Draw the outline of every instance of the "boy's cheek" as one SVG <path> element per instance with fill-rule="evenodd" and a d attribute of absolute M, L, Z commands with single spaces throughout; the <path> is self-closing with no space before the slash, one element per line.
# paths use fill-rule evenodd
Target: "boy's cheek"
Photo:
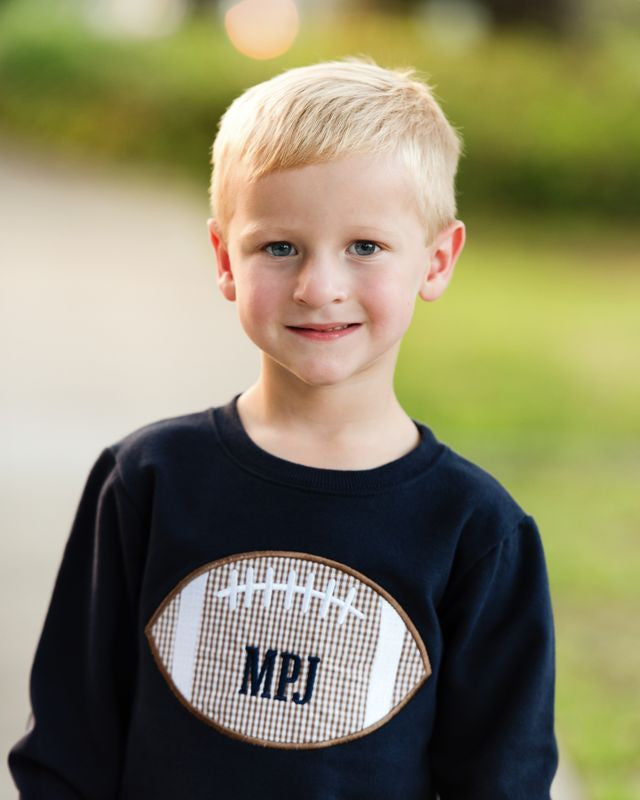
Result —
<path fill-rule="evenodd" d="M 389 283 L 377 287 L 375 294 L 371 294 L 367 299 L 366 306 L 377 320 L 386 327 L 395 329 L 407 327 L 410 323 L 414 312 L 416 299 L 409 289 L 393 283 Z"/>
<path fill-rule="evenodd" d="M 267 286 L 253 283 L 239 285 L 237 291 L 241 317 L 248 325 L 264 325 L 270 323 L 282 321 L 286 323 L 286 320 L 281 320 L 282 313 L 278 308 L 277 295 Z"/>

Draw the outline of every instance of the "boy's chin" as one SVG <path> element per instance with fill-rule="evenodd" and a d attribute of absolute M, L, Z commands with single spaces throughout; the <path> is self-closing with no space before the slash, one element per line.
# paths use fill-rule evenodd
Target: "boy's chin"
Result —
<path fill-rule="evenodd" d="M 278 380 L 288 384 L 292 382 L 300 384 L 310 388 L 317 388 L 344 385 L 354 382 L 360 382 L 366 377 L 366 373 L 371 370 L 373 379 L 372 364 L 359 365 L 347 364 L 345 359 L 320 360 L 308 365 L 298 363 L 277 361 L 266 354 L 263 367 L 269 370 L 271 379 Z"/>
<path fill-rule="evenodd" d="M 347 367 L 343 359 L 317 360 L 312 363 L 304 363 L 277 359 L 262 350 L 263 360 L 263 372 L 268 371 L 270 379 L 288 383 L 295 382 L 311 387 L 317 387 L 337 385 L 346 381 L 352 373 Z"/>
<path fill-rule="evenodd" d="M 288 369 L 290 377 L 294 380 L 309 387 L 323 387 L 334 386 L 346 383 L 351 375 L 344 370 L 323 370 L 301 371 Z"/>

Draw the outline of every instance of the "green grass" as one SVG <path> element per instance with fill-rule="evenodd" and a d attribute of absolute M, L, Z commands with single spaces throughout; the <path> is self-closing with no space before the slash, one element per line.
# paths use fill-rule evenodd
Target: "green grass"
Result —
<path fill-rule="evenodd" d="M 640 615 L 640 503 L 638 489 L 640 470 L 640 393 L 638 304 L 640 277 L 637 267 L 640 238 L 623 226 L 603 226 L 595 220 L 501 219 L 475 217 L 467 221 L 468 240 L 448 291 L 434 304 L 418 300 L 414 321 L 404 341 L 395 385 L 408 410 L 431 426 L 438 437 L 497 476 L 539 524 L 546 553 L 556 621 L 557 653 L 557 727 L 562 740 L 582 775 L 590 800 L 632 800 L 640 794 L 640 639 L 637 632 Z"/>

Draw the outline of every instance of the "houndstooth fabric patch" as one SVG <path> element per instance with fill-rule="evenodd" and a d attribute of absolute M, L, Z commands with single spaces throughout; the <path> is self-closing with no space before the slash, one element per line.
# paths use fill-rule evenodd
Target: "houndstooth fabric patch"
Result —
<path fill-rule="evenodd" d="M 239 554 L 206 564 L 185 577 L 165 599 L 146 625 L 145 633 L 158 666 L 177 698 L 197 717 L 226 734 L 259 745 L 286 748 L 308 748 L 334 745 L 369 733 L 387 722 L 409 701 L 431 673 L 427 651 L 414 625 L 396 601 L 381 587 L 349 566 L 310 554 L 279 551 L 258 551 Z"/>

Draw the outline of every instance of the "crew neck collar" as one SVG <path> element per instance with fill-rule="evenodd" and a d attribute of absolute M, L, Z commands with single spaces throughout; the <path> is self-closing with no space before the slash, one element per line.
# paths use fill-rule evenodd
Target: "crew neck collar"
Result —
<path fill-rule="evenodd" d="M 239 392 L 228 403 L 210 409 L 211 418 L 219 441 L 225 451 L 239 466 L 267 480 L 321 492 L 344 494 L 367 494 L 386 490 L 420 476 L 430 468 L 445 447 L 425 424 L 412 418 L 420 434 L 420 441 L 413 450 L 394 460 L 373 468 L 360 470 L 345 470 L 318 468 L 287 460 L 268 452 L 256 444 L 249 436 L 244 427 L 237 408 Z"/>

